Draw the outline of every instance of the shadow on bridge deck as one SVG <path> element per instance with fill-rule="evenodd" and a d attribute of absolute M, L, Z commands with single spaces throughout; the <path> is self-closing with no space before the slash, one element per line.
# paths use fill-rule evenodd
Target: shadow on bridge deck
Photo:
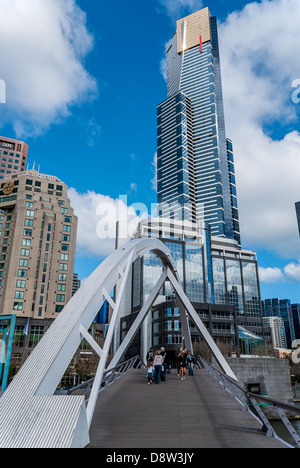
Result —
<path fill-rule="evenodd" d="M 186 380 L 181 381 L 174 369 L 165 382 L 158 385 L 147 385 L 146 370 L 133 370 L 100 394 L 90 432 L 90 438 L 91 442 L 88 448 L 236 448 L 286 448 L 283 444 L 275 438 L 267 437 L 262 433 L 259 423 L 222 389 L 205 370 L 197 370 L 193 378 L 187 375 Z"/>

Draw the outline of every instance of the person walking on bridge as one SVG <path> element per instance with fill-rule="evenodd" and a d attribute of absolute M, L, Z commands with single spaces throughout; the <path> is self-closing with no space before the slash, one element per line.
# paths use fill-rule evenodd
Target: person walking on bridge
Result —
<path fill-rule="evenodd" d="M 194 371 L 195 361 L 194 355 L 192 354 L 190 350 L 188 350 L 187 353 L 187 364 L 189 371 L 189 375 L 192 376 L 194 375 Z"/>
<path fill-rule="evenodd" d="M 180 345 L 176 353 L 176 357 L 177 367 L 178 376 L 180 376 L 181 368 L 180 359 L 181 353 L 183 349 Z"/>
<path fill-rule="evenodd" d="M 155 383 L 158 384 L 160 383 L 161 374 L 162 370 L 163 362 L 164 360 L 160 350 L 158 350 L 154 358 L 153 367 L 154 365 L 155 371 Z"/>
<path fill-rule="evenodd" d="M 185 380 L 186 369 L 187 365 L 187 356 L 185 351 L 183 349 L 180 354 L 179 359 L 181 371 L 181 380 Z"/>

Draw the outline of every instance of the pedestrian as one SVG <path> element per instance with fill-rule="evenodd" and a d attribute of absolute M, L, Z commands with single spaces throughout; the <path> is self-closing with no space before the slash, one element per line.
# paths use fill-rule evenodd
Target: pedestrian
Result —
<path fill-rule="evenodd" d="M 178 376 L 180 376 L 181 368 L 180 362 L 180 358 L 181 352 L 183 348 L 180 346 L 179 346 L 176 354 L 177 368 Z"/>
<path fill-rule="evenodd" d="M 147 366 L 147 370 L 148 386 L 150 383 L 151 385 L 153 380 L 154 370 L 153 363 L 149 361 L 148 360 Z"/>
<path fill-rule="evenodd" d="M 161 352 L 162 351 L 158 350 L 154 358 L 153 367 L 154 365 L 155 373 L 155 383 L 158 384 L 160 383 L 162 369 L 163 363 L 163 356 L 161 356 Z"/>
<path fill-rule="evenodd" d="M 187 365 L 187 357 L 186 353 L 182 348 L 179 359 L 180 363 L 181 373 L 181 380 L 185 380 L 186 369 Z"/>
<path fill-rule="evenodd" d="M 163 363 L 161 377 L 161 381 L 165 381 L 166 379 L 166 375 L 168 368 L 168 360 L 166 352 L 164 347 L 161 347 L 161 355 L 163 358 Z"/>
<path fill-rule="evenodd" d="M 164 358 L 164 365 L 166 373 L 171 374 L 171 361 L 168 353 L 166 351 Z"/>
<path fill-rule="evenodd" d="M 194 370 L 195 360 L 194 356 L 189 349 L 187 352 L 187 364 L 189 371 L 189 375 L 192 376 L 194 375 Z"/>
<path fill-rule="evenodd" d="M 149 362 L 153 363 L 154 359 L 154 349 L 151 347 L 148 352 L 146 358 L 147 362 Z"/>

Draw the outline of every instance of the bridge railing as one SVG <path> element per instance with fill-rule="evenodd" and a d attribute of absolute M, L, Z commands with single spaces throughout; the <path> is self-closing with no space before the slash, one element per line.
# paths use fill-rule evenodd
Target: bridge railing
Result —
<path fill-rule="evenodd" d="M 259 403 L 262 402 L 272 407 L 276 412 L 291 436 L 297 448 L 300 448 L 300 437 L 291 423 L 287 413 L 300 416 L 300 407 L 298 407 L 280 402 L 267 397 L 252 393 L 245 390 L 229 377 L 225 375 L 201 357 L 197 357 L 198 365 L 202 365 L 215 379 L 223 388 L 227 390 L 231 397 L 236 399 L 242 406 L 245 411 L 247 411 L 262 424 L 262 430 L 265 432 L 266 436 L 273 437 L 282 440 L 277 434 Z"/>
<path fill-rule="evenodd" d="M 128 360 L 119 364 L 115 367 L 105 372 L 104 373 L 102 381 L 100 388 L 99 393 L 101 392 L 119 379 L 133 368 L 137 369 L 145 367 L 145 365 L 139 356 L 136 356 Z M 87 399 L 88 402 L 88 397 L 94 381 L 94 378 L 92 378 L 66 391 L 68 395 L 84 395 Z"/>

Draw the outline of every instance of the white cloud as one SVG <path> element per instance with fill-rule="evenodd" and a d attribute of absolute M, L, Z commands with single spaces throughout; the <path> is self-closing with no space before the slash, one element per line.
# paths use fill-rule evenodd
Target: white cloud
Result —
<path fill-rule="evenodd" d="M 259 267 L 259 277 L 261 282 L 264 283 L 276 283 L 281 282 L 285 280 L 284 275 L 281 269 L 279 268 L 265 268 Z"/>
<path fill-rule="evenodd" d="M 227 134 L 233 141 L 234 147 L 242 237 L 252 248 L 259 247 L 270 249 L 281 255 L 291 258 L 299 255 L 299 242 L 294 203 L 300 199 L 299 183 L 300 159 L 299 107 L 292 102 L 293 82 L 300 77 L 300 63 L 298 59 L 300 44 L 299 26 L 300 4 L 299 0 L 267 0 L 262 2 L 248 4 L 242 11 L 232 13 L 220 27 L 221 60 Z M 276 138 L 276 127 L 280 132 Z"/>
<path fill-rule="evenodd" d="M 77 253 L 81 256 L 91 257 L 95 256 L 104 257 L 113 252 L 115 248 L 116 232 L 116 222 L 120 221 L 122 229 L 123 242 L 133 234 L 140 219 L 136 214 L 135 205 L 131 206 L 127 206 L 127 199 L 125 195 L 117 199 L 113 199 L 107 196 L 90 191 L 82 194 L 73 188 L 69 188 L 69 196 L 71 200 L 71 205 L 74 209 L 75 214 L 78 218 L 77 247 Z"/>
<path fill-rule="evenodd" d="M 293 262 L 289 264 L 284 268 L 284 272 L 287 277 L 292 280 L 296 281 L 300 281 L 300 261 L 297 262 L 299 263 L 295 263 Z"/>
<path fill-rule="evenodd" d="M 93 45 L 93 37 L 87 30 L 85 13 L 77 6 L 76 0 L 0 0 L 0 49 L 1 77 L 6 83 L 6 105 L 2 106 L 2 124 L 12 123 L 18 137 L 26 137 L 44 132 L 51 124 L 56 123 L 68 116 L 71 111 L 71 106 L 80 104 L 96 94 L 97 87 L 96 82 L 85 69 L 84 60 Z"/>
<path fill-rule="evenodd" d="M 275 267 L 273 268 L 267 268 L 259 267 L 259 275 L 261 283 L 271 283 L 290 282 L 288 283 L 295 282 L 300 282 L 300 259 L 297 261 L 288 263 L 283 269 Z"/>

